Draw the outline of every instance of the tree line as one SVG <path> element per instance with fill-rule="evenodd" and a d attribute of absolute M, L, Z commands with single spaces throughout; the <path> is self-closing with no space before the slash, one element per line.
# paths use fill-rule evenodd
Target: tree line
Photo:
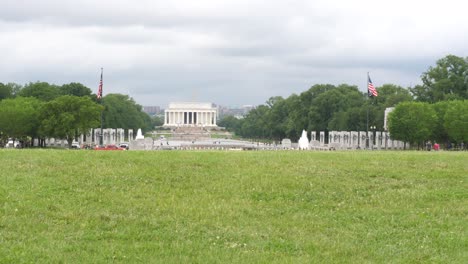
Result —
<path fill-rule="evenodd" d="M 468 112 L 466 107 L 468 96 L 468 57 L 463 58 L 452 55 L 448 55 L 437 62 L 421 75 L 422 84 L 407 88 L 392 84 L 385 84 L 376 88 L 378 92 L 378 97 L 368 97 L 367 92 L 360 92 L 357 86 L 345 84 L 338 85 L 322 84 L 313 85 L 310 89 L 299 94 L 293 94 L 286 98 L 278 96 L 269 98 L 266 103 L 258 106 L 241 119 L 230 116 L 225 117 L 217 123 L 243 138 L 264 139 L 278 141 L 284 138 L 298 139 L 303 129 L 310 131 L 350 131 L 365 131 L 370 127 L 375 127 L 379 131 L 384 131 L 384 110 L 389 107 L 397 107 L 390 115 L 389 126 L 389 131 L 393 139 L 406 141 L 417 145 L 426 140 L 437 140 L 441 142 L 467 142 Z"/>
<path fill-rule="evenodd" d="M 92 93 L 91 89 L 79 83 L 72 83 L 59 86 L 45 82 L 34 82 L 23 86 L 15 83 L 0 84 L 0 139 L 3 143 L 9 138 L 21 140 L 27 145 L 35 139 L 39 139 L 40 145 L 44 146 L 45 138 L 56 138 L 67 139 L 69 146 L 80 134 L 85 134 L 92 128 L 100 127 L 102 112 L 103 120 L 103 127 L 108 128 L 141 129 L 148 132 L 152 127 L 150 117 L 142 111 L 142 106 L 136 104 L 134 100 L 127 95 L 117 94 L 108 94 L 98 101 L 96 95 Z"/>

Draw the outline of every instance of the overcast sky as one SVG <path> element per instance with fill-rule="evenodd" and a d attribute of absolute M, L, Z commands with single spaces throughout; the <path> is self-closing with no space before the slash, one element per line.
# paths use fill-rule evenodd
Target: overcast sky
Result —
<path fill-rule="evenodd" d="M 30 82 L 43 81 L 60 85 L 65 83 L 80 82 L 97 92 L 100 74 L 100 67 L 104 67 L 104 93 L 128 93 L 138 104 L 167 106 L 171 101 L 206 101 L 228 106 L 255 105 L 264 103 L 271 95 L 287 97 L 293 93 L 299 94 L 315 84 L 338 84 L 345 83 L 358 86 L 364 92 L 366 88 L 366 74 L 369 70 L 375 86 L 390 83 L 407 87 L 420 83 L 420 75 L 438 60 L 449 54 L 464 57 L 468 55 L 468 3 L 462 0 L 395 0 L 391 1 L 343 0 L 163 0 L 0 0 L 0 83 L 13 82 L 23 84 Z"/>

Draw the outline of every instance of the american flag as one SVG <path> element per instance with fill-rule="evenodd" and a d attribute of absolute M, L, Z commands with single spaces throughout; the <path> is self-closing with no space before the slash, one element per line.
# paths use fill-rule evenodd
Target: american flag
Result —
<path fill-rule="evenodd" d="M 97 99 L 101 99 L 102 97 L 103 80 L 103 72 L 101 68 L 101 76 L 99 86 L 97 95 Z"/>
<path fill-rule="evenodd" d="M 378 93 L 371 80 L 369 74 L 368 76 L 368 96 L 371 97 L 377 97 L 378 95 Z"/>

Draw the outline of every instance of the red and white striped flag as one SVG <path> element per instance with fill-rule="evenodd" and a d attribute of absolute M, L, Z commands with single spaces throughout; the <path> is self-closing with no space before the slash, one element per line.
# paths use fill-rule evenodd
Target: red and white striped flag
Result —
<path fill-rule="evenodd" d="M 101 67 L 101 76 L 99 86 L 97 95 L 97 99 L 101 99 L 102 97 L 103 81 L 103 70 Z"/>
<path fill-rule="evenodd" d="M 371 80 L 369 74 L 368 75 L 368 96 L 371 97 L 377 97 L 378 95 L 378 93 Z"/>

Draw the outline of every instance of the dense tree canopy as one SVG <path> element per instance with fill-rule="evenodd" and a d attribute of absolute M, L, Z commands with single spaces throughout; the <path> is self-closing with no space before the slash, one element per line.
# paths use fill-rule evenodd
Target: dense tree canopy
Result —
<path fill-rule="evenodd" d="M 0 100 L 8 98 L 14 98 L 22 88 L 22 86 L 14 83 L 10 83 L 6 84 L 0 83 Z"/>
<path fill-rule="evenodd" d="M 468 99 L 463 101 L 455 101 L 450 103 L 445 114 L 444 122 L 445 128 L 449 136 L 457 143 L 468 142 Z"/>
<path fill-rule="evenodd" d="M 97 104 L 87 97 L 81 97 L 66 95 L 64 95 L 46 103 L 45 104 L 41 113 L 41 121 L 42 119 L 40 130 L 41 134 L 47 137 L 62 138 L 66 138 L 70 147 L 74 139 L 81 134 L 85 134 L 92 128 L 98 127 L 100 123 L 100 115 L 102 107 Z"/>
<path fill-rule="evenodd" d="M 11 88 L 7 86 L 2 83 L 0 83 L 0 100 L 8 98 L 10 98 L 12 97 L 12 93 Z"/>
<path fill-rule="evenodd" d="M 342 130 L 365 131 L 367 124 L 367 111 L 369 111 L 369 124 L 374 125 L 382 129 L 384 121 L 384 111 L 386 107 L 393 106 L 401 102 L 408 101 L 412 99 L 408 90 L 401 87 L 389 84 L 377 88 L 382 94 L 378 97 L 368 99 L 367 94 L 362 92 L 356 87 L 344 84 L 336 86 L 328 84 L 324 85 L 313 85 L 309 90 L 298 95 L 294 94 L 285 99 L 281 97 L 271 97 L 265 104 L 259 106 L 248 114 L 234 126 L 226 126 L 231 130 L 244 137 L 251 138 L 268 138 L 274 140 L 279 140 L 286 137 L 297 140 L 303 129 L 310 131 L 321 131 Z M 230 123 L 235 123 L 231 120 L 226 120 Z M 225 120 L 221 120 L 222 125 Z"/>
<path fill-rule="evenodd" d="M 20 96 L 27 97 L 34 97 L 40 100 L 45 101 L 50 101 L 56 98 L 61 95 L 60 87 L 56 85 L 52 85 L 46 82 L 36 82 L 34 83 L 30 83 L 26 85 L 20 90 L 18 95 Z"/>
<path fill-rule="evenodd" d="M 388 119 L 388 125 L 391 136 L 393 139 L 400 140 L 416 145 L 421 145 L 426 141 L 432 139 L 433 132 L 437 122 L 437 115 L 434 109 L 429 104 L 418 102 L 407 102 L 398 104 L 392 113 L 390 113 Z"/>
<path fill-rule="evenodd" d="M 80 83 L 75 83 L 73 82 L 69 84 L 65 84 L 60 87 L 61 94 L 64 95 L 70 95 L 82 97 L 85 96 L 90 96 L 93 94 L 92 93 L 91 89 L 87 87 Z"/>
<path fill-rule="evenodd" d="M 437 61 L 436 66 L 428 68 L 428 71 L 424 72 L 421 77 L 423 84 L 412 88 L 411 91 L 416 100 L 420 101 L 433 103 L 446 100 L 468 99 L 468 57 L 465 58 L 449 55 Z"/>
<path fill-rule="evenodd" d="M 144 132 L 152 130 L 151 119 L 146 113 L 142 112 L 142 106 L 136 104 L 134 100 L 127 95 L 117 94 L 108 94 L 103 97 L 102 103 L 105 108 L 104 113 L 104 127 L 115 128 L 133 129 L 136 130 L 140 127 Z"/>
<path fill-rule="evenodd" d="M 0 131 L 7 135 L 9 137 L 16 138 L 33 137 L 37 136 L 37 131 L 40 123 L 39 114 L 41 111 L 43 103 L 38 99 L 30 97 L 27 98 L 23 97 L 19 97 L 14 99 L 7 99 L 0 101 Z"/>
<path fill-rule="evenodd" d="M 231 131 L 238 131 L 240 128 L 241 120 L 231 115 L 229 115 L 219 121 L 217 125 Z"/>

